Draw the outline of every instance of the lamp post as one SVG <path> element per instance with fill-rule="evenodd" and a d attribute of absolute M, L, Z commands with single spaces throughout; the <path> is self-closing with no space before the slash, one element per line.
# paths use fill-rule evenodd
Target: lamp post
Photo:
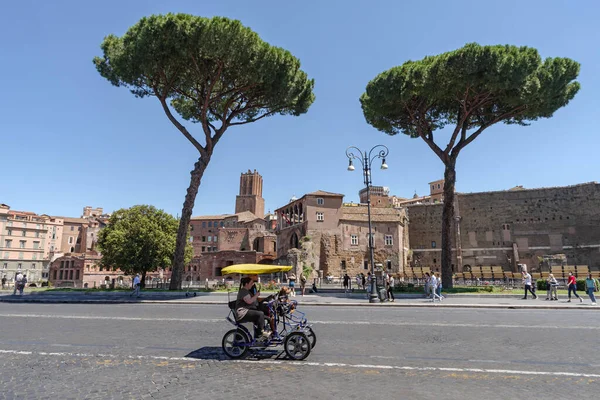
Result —
<path fill-rule="evenodd" d="M 374 254 L 372 228 L 371 214 L 370 188 L 372 183 L 371 178 L 371 167 L 373 162 L 377 157 L 382 159 L 381 169 L 385 171 L 388 167 L 386 163 L 386 157 L 389 152 L 388 148 L 383 145 L 376 145 L 368 151 L 364 152 L 356 147 L 351 146 L 346 149 L 346 155 L 349 160 L 348 171 L 354 171 L 353 159 L 359 160 L 363 169 L 364 181 L 367 191 L 368 226 L 369 232 L 369 245 L 371 269 L 371 289 L 368 302 L 373 303 L 377 302 L 377 287 L 374 266 Z"/>

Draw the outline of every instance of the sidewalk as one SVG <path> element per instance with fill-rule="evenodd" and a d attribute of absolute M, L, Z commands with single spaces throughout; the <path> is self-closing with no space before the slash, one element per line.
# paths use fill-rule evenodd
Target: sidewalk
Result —
<path fill-rule="evenodd" d="M 522 300 L 520 295 L 456 294 L 450 294 L 441 302 L 433 302 L 419 294 L 396 294 L 395 302 L 385 302 L 369 303 L 364 293 L 360 294 L 350 293 L 320 293 L 318 294 L 308 294 L 303 297 L 298 294 L 294 299 L 300 304 L 308 306 L 343 306 L 388 307 L 431 307 L 454 308 L 493 308 L 516 309 L 573 309 L 600 310 L 600 306 L 593 306 L 588 298 L 584 298 L 584 302 L 580 303 L 576 298 L 569 304 L 565 296 L 557 301 L 546 301 L 544 297 L 540 297 L 536 300 L 530 299 Z M 25 292 L 23 296 L 13 296 L 12 292 L 2 291 L 0 295 L 0 302 L 9 303 L 95 303 L 99 304 L 132 303 L 189 304 L 221 304 L 225 305 L 228 300 L 228 293 L 222 292 L 197 292 L 195 297 L 191 291 L 189 297 L 185 297 L 185 292 L 162 292 L 142 291 L 141 298 L 131 298 L 128 292 Z M 229 298 L 233 301 L 237 292 L 229 292 Z"/>

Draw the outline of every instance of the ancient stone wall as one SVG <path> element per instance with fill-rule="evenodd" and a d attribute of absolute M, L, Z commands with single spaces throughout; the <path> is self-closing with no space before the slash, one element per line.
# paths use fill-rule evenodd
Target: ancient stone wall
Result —
<path fill-rule="evenodd" d="M 457 194 L 458 206 L 457 214 L 460 218 L 460 239 L 458 243 L 462 251 L 462 265 L 499 265 L 516 272 L 516 263 L 526 263 L 531 271 L 539 270 L 539 259 L 542 255 L 562 253 L 566 254 L 568 265 L 588 265 L 593 268 L 600 268 L 600 187 L 597 182 L 563 187 L 462 194 Z M 416 205 L 408 207 L 410 244 L 414 256 L 423 265 L 440 265 L 441 247 L 441 205 Z M 452 238 L 453 248 L 453 263 L 458 264 L 456 258 L 457 240 L 454 229 Z"/>

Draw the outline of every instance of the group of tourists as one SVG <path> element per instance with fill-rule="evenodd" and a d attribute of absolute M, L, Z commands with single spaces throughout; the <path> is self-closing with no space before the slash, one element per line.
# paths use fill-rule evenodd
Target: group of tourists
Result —
<path fill-rule="evenodd" d="M 551 272 L 546 279 L 547 293 L 546 300 L 553 301 L 558 301 L 557 291 L 560 284 L 553 274 Z M 592 273 L 589 273 L 585 281 L 585 291 L 589 296 L 592 305 L 596 305 L 596 301 L 594 292 L 598 291 L 600 287 L 598 280 L 592 277 Z M 525 269 L 522 272 L 524 288 L 524 297 L 521 299 L 528 299 L 528 293 L 532 294 L 533 299 L 537 299 L 536 289 L 531 276 Z M 583 304 L 583 300 L 577 293 L 577 286 L 576 277 L 570 272 L 567 280 L 568 296 L 568 302 L 571 302 L 572 295 L 578 299 Z"/>
<path fill-rule="evenodd" d="M 297 278 L 295 273 L 291 271 L 291 273 L 285 275 L 286 280 L 288 281 L 289 293 L 291 297 L 295 297 L 296 295 L 295 289 L 296 283 Z M 304 296 L 305 291 L 306 287 L 307 279 L 304 273 L 300 275 L 300 286 L 301 296 Z M 313 286 L 314 288 L 314 283 Z"/>
<path fill-rule="evenodd" d="M 385 289 L 384 294 L 380 300 L 394 302 L 395 298 L 393 293 L 393 289 L 395 286 L 395 279 L 394 275 L 384 272 L 382 276 L 383 283 Z M 371 295 L 373 278 L 375 279 L 370 271 L 366 276 L 362 273 L 357 276 L 357 282 L 360 281 L 359 288 L 362 286 L 363 289 L 366 289 L 367 297 L 368 299 Z"/>

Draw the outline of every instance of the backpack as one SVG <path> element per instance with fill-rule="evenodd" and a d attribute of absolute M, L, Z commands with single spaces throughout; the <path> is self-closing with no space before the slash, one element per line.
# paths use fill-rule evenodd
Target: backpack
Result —
<path fill-rule="evenodd" d="M 304 275 L 301 275 L 300 279 L 301 283 L 305 284 L 307 279 L 306 278 Z"/>

